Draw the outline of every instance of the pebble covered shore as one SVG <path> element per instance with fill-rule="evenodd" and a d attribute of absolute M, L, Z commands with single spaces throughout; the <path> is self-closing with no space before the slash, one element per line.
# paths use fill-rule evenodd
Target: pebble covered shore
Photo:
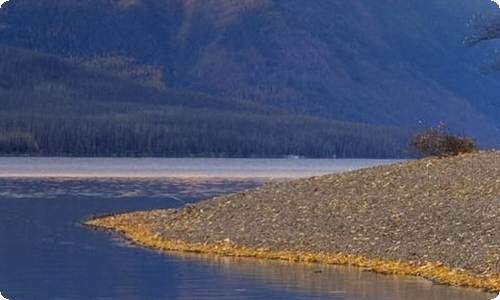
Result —
<path fill-rule="evenodd" d="M 181 208 L 117 214 L 93 218 L 84 223 L 89 226 L 111 230 L 140 245 L 163 251 L 184 251 L 210 253 L 226 255 L 352 265 L 380 273 L 422 276 L 436 283 L 466 286 L 494 292 L 500 291 L 500 151 L 479 151 L 453 157 L 423 159 L 363 169 L 350 172 L 268 184 L 258 188 L 208 200 Z"/>

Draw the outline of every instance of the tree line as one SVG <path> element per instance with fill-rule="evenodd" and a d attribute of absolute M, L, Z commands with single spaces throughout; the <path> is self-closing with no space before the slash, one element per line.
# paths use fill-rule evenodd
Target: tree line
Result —
<path fill-rule="evenodd" d="M 3 71 L 0 75 L 0 155 L 90 156 L 219 157 L 278 157 L 292 155 L 311 157 L 398 157 L 407 156 L 405 149 L 411 133 L 400 129 L 335 121 L 309 116 L 294 114 L 260 104 L 238 99 L 211 96 L 198 92 L 169 89 L 156 89 L 105 73 L 86 68 L 56 57 L 0 45 L 0 67 Z"/>
<path fill-rule="evenodd" d="M 14 116 L 2 113 L 0 123 L 0 154 L 7 155 L 80 156 L 160 157 L 279 157 L 291 155 L 319 158 L 332 157 L 368 157 L 385 158 L 404 157 L 408 155 L 404 149 L 406 135 L 402 132 L 400 136 L 396 136 L 391 132 L 384 132 L 384 128 L 376 129 L 361 126 L 357 131 L 340 124 L 336 127 L 322 127 L 332 125 L 312 120 L 310 124 L 295 123 L 292 116 L 283 116 L 270 122 L 269 118 L 235 114 L 229 115 L 211 111 L 200 110 L 195 114 L 181 109 L 174 112 L 166 113 L 126 115 L 52 116 L 34 114 L 21 116 Z"/>

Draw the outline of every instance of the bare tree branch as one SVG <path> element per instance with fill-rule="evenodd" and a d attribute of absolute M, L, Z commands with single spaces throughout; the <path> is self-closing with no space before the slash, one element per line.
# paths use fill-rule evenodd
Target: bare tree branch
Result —
<path fill-rule="evenodd" d="M 479 42 L 484 41 L 500 38 L 500 14 L 496 14 L 492 16 L 477 15 L 473 15 L 467 26 L 471 28 L 471 34 L 464 39 L 463 43 L 467 46 L 473 46 Z"/>

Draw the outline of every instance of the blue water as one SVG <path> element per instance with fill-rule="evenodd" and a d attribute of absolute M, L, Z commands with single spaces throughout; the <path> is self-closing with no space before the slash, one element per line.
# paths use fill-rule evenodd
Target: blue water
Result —
<path fill-rule="evenodd" d="M 494 295 L 467 290 L 433 285 L 423 279 L 382 276 L 352 269 L 310 264 L 302 264 L 226 258 L 207 255 L 192 255 L 175 253 L 161 254 L 132 245 L 111 234 L 82 227 L 79 222 L 96 214 L 124 211 L 174 207 L 223 194 L 257 186 L 263 182 L 247 180 L 149 178 L 145 179 L 74 178 L 70 179 L 52 178 L 0 178 L 0 293 L 9 300 L 54 299 L 278 299 L 329 299 L 346 300 L 358 299 L 385 300 L 400 299 L 411 300 L 424 299 L 455 300 L 476 299 L 480 300 L 493 299 Z"/>
<path fill-rule="evenodd" d="M 216 190 L 237 190 L 257 185 L 253 183 L 221 182 L 210 184 L 199 182 L 133 181 L 115 180 L 37 180 L 29 179 L 19 180 L 5 179 L 0 181 L 1 190 L 7 195 L 0 198 L 0 241 L 0 292 L 9 299 L 182 299 L 185 282 L 193 279 L 194 275 L 217 281 L 204 264 L 193 260 L 187 261 L 170 256 L 161 256 L 156 253 L 136 248 L 124 247 L 122 242 L 114 241 L 112 236 L 80 226 L 78 222 L 95 214 L 180 206 L 179 195 L 183 202 L 193 202 L 217 194 Z M 161 193 L 152 193 L 151 189 L 156 186 L 171 193 L 171 197 L 160 197 Z M 209 281 L 201 280 L 197 290 L 204 290 L 210 288 Z M 137 197 L 123 196 L 135 192 L 143 191 L 144 195 Z M 78 196 L 85 192 L 94 196 Z M 193 193 L 182 195 L 185 191 Z"/>

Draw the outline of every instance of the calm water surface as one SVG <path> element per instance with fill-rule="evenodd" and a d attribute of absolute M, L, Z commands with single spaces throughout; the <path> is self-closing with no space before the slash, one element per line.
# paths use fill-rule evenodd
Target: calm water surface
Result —
<path fill-rule="evenodd" d="M 216 177 L 229 178 L 291 178 L 304 177 L 350 170 L 372 165 L 386 164 L 396 160 L 350 159 L 239 159 L 171 158 L 4 158 L 0 157 L 0 177 L 76 177 L 80 178 L 87 177 L 155 178 L 159 177 L 178 178 L 212 178 Z"/>
<path fill-rule="evenodd" d="M 261 185 L 264 178 L 297 177 L 342 171 L 389 161 L 305 160 L 221 160 L 115 159 L 38 159 L 0 158 L 0 293 L 10 300 L 25 299 L 301 299 L 438 300 L 493 299 L 494 295 L 456 288 L 437 286 L 418 278 L 382 276 L 348 268 L 316 265 L 228 258 L 207 255 L 161 254 L 130 245 L 113 235 L 81 227 L 78 223 L 91 215 L 121 211 L 176 207 L 215 196 Z"/>

